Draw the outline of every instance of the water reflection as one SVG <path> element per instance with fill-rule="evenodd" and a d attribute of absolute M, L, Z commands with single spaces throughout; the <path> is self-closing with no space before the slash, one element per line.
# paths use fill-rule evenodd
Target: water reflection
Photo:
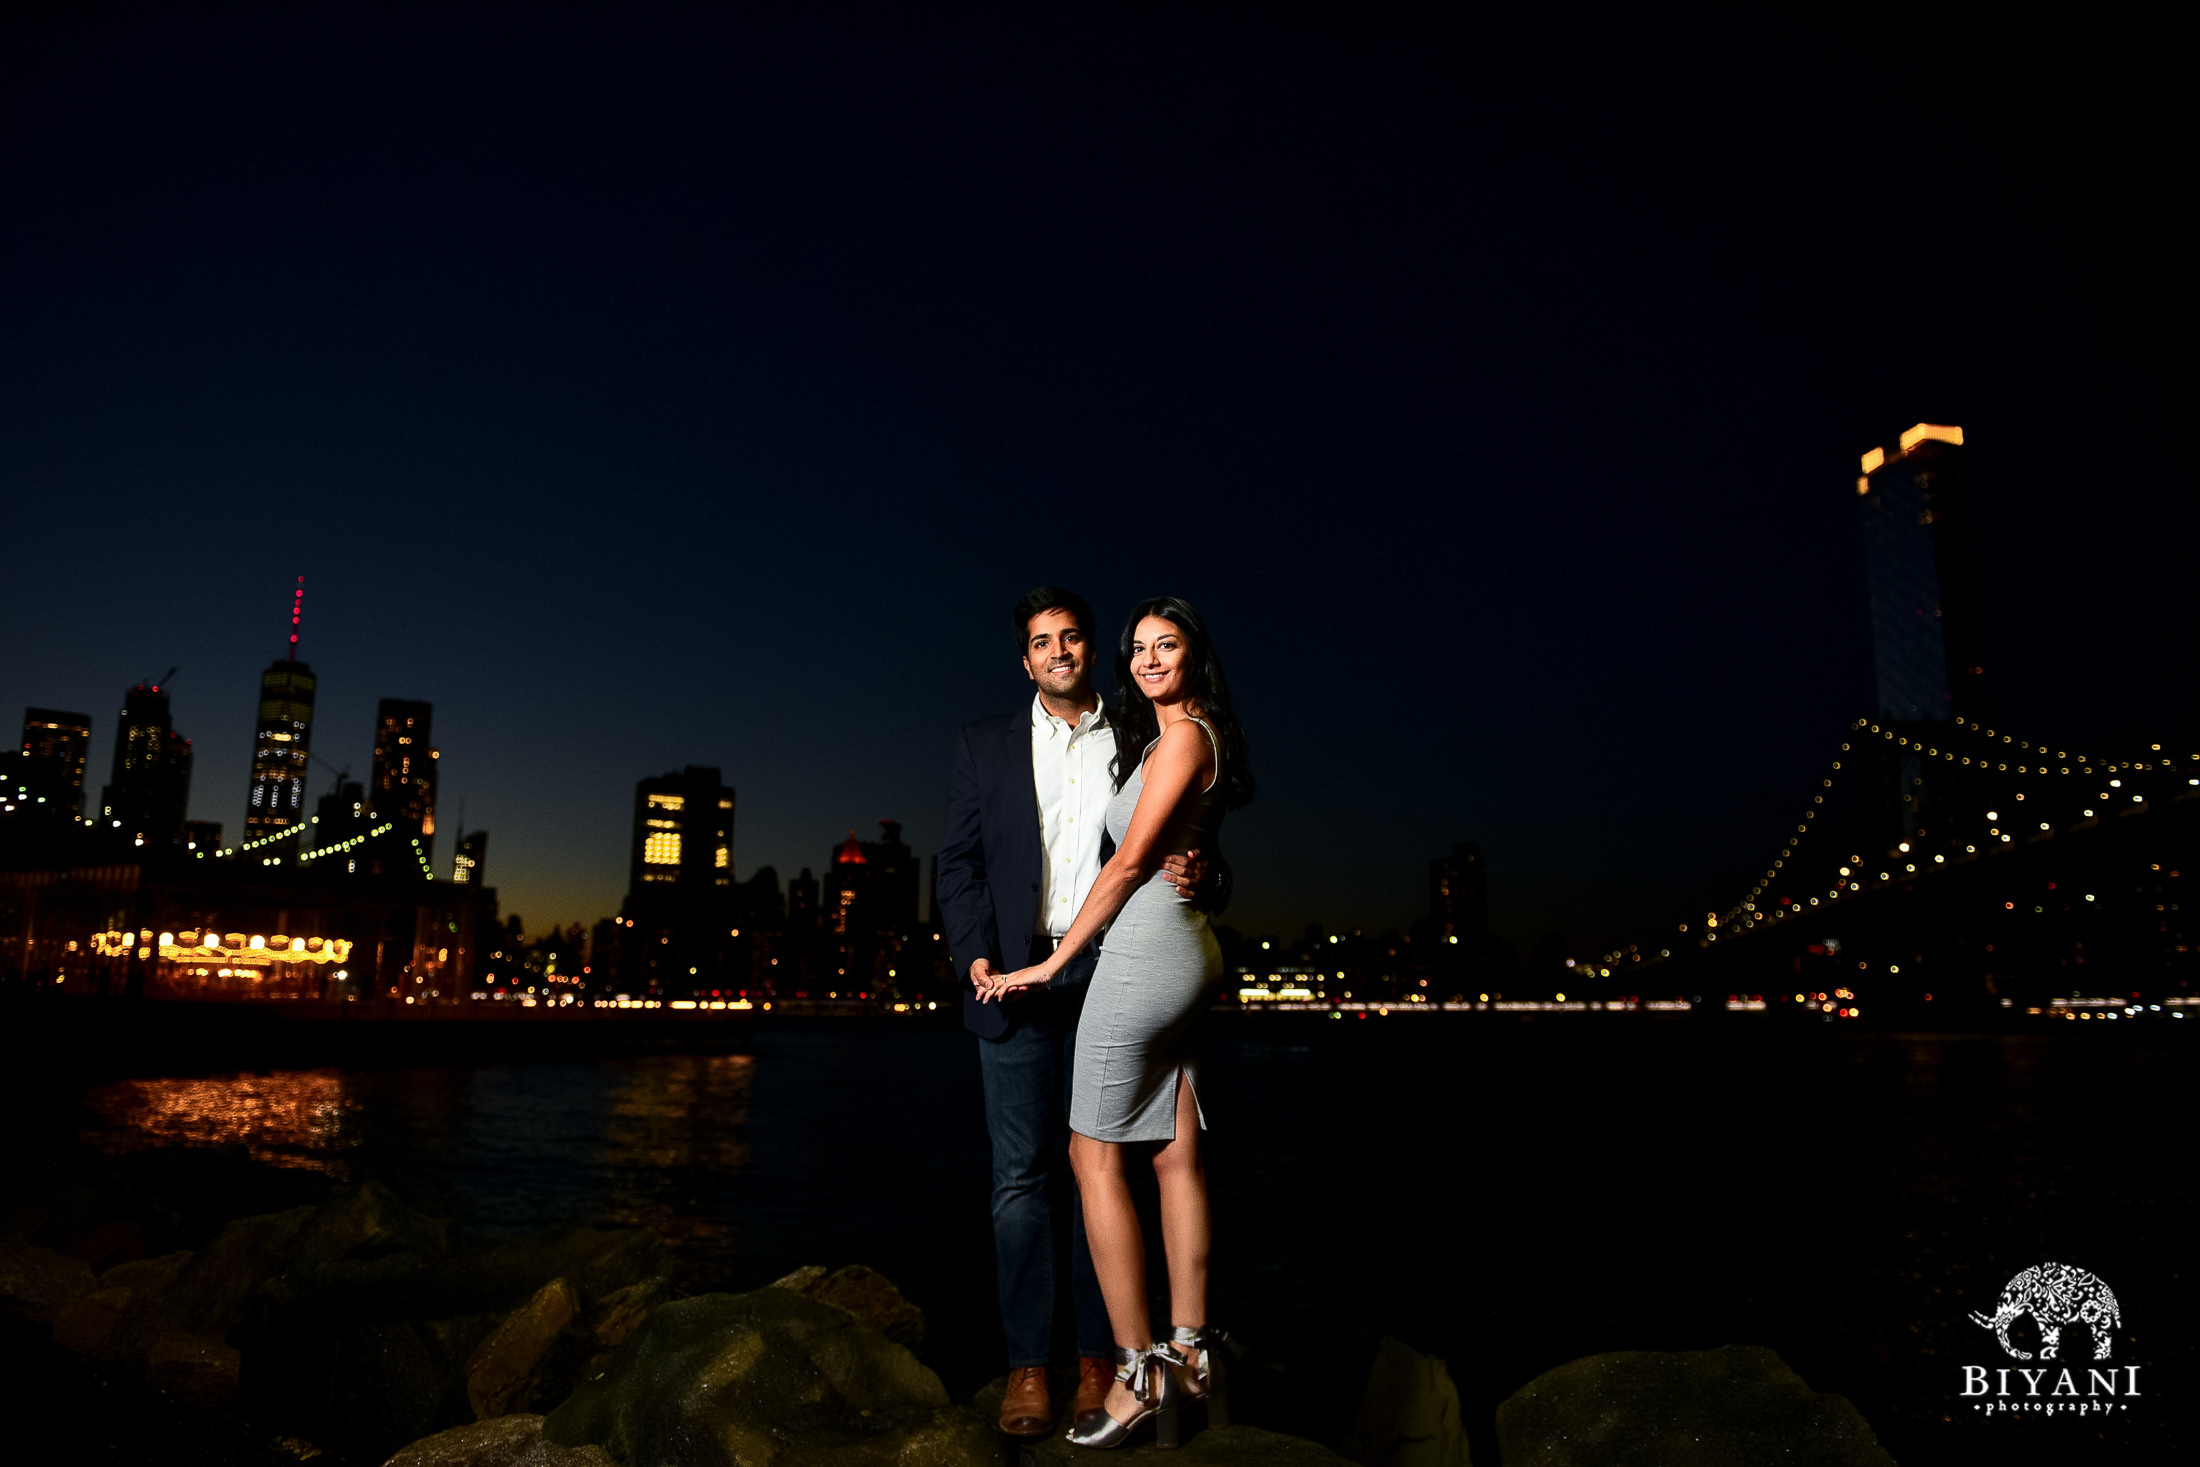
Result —
<path fill-rule="evenodd" d="M 754 1071 L 753 1056 L 732 1055 L 669 1058 L 628 1070 L 611 1095 L 603 1142 L 593 1161 L 614 1180 L 603 1215 L 613 1224 L 651 1227 L 676 1251 L 692 1260 L 722 1259 L 730 1255 L 734 1230 L 720 1209 L 697 1206 L 702 1195 L 749 1168 L 746 1130 Z"/>
<path fill-rule="evenodd" d="M 108 1155 L 171 1146 L 210 1147 L 241 1145 L 255 1161 L 281 1167 L 317 1170 L 341 1179 L 349 1173 L 344 1153 L 358 1144 L 346 1118 L 355 1117 L 363 1102 L 347 1090 L 344 1077 L 333 1069 L 210 1077 L 124 1081 L 88 1092 L 85 1106 L 95 1120 L 84 1131 L 84 1142 Z"/>
<path fill-rule="evenodd" d="M 109 1155 L 167 1148 L 239 1146 L 257 1163 L 319 1171 L 338 1181 L 376 1177 L 480 1236 L 533 1232 L 576 1223 L 653 1228 L 708 1277 L 731 1256 L 734 1232 L 724 1194 L 750 1171 L 748 1127 L 756 1061 L 749 1055 L 697 1055 L 582 1063 L 344 1073 L 320 1070 L 124 1081 L 87 1092 L 83 1142 Z"/>

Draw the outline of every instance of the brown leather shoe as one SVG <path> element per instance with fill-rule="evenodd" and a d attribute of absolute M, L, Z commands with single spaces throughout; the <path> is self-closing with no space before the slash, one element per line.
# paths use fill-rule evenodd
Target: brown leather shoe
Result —
<path fill-rule="evenodd" d="M 1048 1386 L 1047 1370 L 1044 1366 L 1016 1367 L 1011 1370 L 999 1417 L 999 1431 L 1014 1437 L 1033 1438 L 1046 1436 L 1052 1430 L 1053 1418 Z"/>
<path fill-rule="evenodd" d="M 1073 1410 L 1073 1424 L 1082 1428 L 1105 1410 L 1105 1398 L 1114 1380 L 1115 1365 L 1113 1360 L 1081 1357 L 1079 1361 L 1079 1380 Z"/>

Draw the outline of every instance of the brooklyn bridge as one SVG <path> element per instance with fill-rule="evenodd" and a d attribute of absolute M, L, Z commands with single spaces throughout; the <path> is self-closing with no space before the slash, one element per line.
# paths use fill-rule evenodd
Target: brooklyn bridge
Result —
<path fill-rule="evenodd" d="M 1747 890 L 1722 895 L 1663 934 L 1598 956 L 1595 980 L 1683 987 L 1833 1016 L 1890 1022 L 1970 1021 L 1999 1010 L 2075 1019 L 2184 1014 L 2197 972 L 2182 899 L 2193 865 L 2200 755 L 2159 742 L 2139 751 L 2080 751 L 1995 726 L 1971 488 L 1961 427 L 1920 423 L 1861 456 L 1855 487 L 1860 509 L 1877 715 L 1852 722 L 1768 864 Z"/>
<path fill-rule="evenodd" d="M 2035 743 L 1976 721 L 1894 722 L 1857 719 L 1765 867 L 1748 889 L 1677 923 L 1670 932 L 1598 955 L 1591 989 L 1675 990 L 1895 1025 L 1973 1022 L 1997 1012 L 2070 1019 L 2181 1013 L 2200 987 L 2187 910 L 2200 804 L 2200 757 L 2152 745 L 2138 757 L 2114 758 Z"/>

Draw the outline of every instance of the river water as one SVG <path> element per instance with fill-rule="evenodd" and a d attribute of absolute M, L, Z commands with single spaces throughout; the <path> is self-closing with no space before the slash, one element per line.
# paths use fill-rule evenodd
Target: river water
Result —
<path fill-rule="evenodd" d="M 1450 1018 L 1326 1024 L 1316 1016 L 1254 1015 L 1217 1022 L 1206 1081 L 1217 1230 L 1213 1315 L 1252 1346 L 1240 1418 L 1336 1442 L 1347 1431 L 1367 1361 L 1383 1333 L 1447 1360 L 1480 1462 L 1496 1461 L 1495 1406 L 1539 1372 L 1591 1352 L 1770 1345 L 1815 1388 L 1850 1396 L 1901 1462 L 2148 1461 L 2189 1454 L 2200 1354 L 2189 1341 L 2199 1195 L 2188 1137 L 2200 1083 L 2193 1042 L 2165 1025 L 2035 1037 L 1859 1035 Z M 745 1053 L 426 1069 L 312 1070 L 105 1078 L 50 1090 L 14 1132 L 42 1161 L 222 1168 L 239 1200 L 325 1179 L 378 1179 L 476 1235 L 531 1231 L 571 1222 L 649 1225 L 671 1240 L 687 1289 L 753 1287 L 804 1263 L 866 1263 L 885 1272 L 929 1314 L 926 1357 L 959 1394 L 1000 1373 L 976 1041 L 946 1024 L 816 1019 L 764 1024 Z M 2005 1281 L 2043 1260 L 2080 1265 L 2112 1285 L 2124 1309 L 2114 1362 L 2139 1367 L 2140 1395 L 2097 1417 L 1984 1412 L 1962 1394 L 1963 1366 L 2015 1367 L 1967 1312 L 1990 1312 Z M 2076 1331 L 2064 1354 L 2091 1363 Z"/>

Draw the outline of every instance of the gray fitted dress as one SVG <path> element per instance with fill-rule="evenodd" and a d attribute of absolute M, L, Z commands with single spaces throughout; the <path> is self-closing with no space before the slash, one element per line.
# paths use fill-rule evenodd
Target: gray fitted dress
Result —
<path fill-rule="evenodd" d="M 1069 1114 L 1070 1129 L 1089 1138 L 1112 1142 L 1166 1142 L 1175 1138 L 1178 1073 L 1189 1076 L 1202 1130 L 1206 1128 L 1195 1053 L 1196 1027 L 1222 971 L 1220 951 L 1205 914 L 1193 908 L 1159 872 L 1133 892 L 1107 931 L 1078 1025 Z M 1224 814 L 1220 785 L 1221 751 L 1216 743 L 1217 777 L 1206 789 L 1191 796 L 1162 833 L 1159 855 L 1182 854 L 1193 848 L 1211 851 Z M 1106 830 L 1121 845 L 1143 787 L 1143 754 L 1139 765 L 1105 810 Z M 1216 736 L 1204 720 L 1194 718 L 1213 744 Z"/>

